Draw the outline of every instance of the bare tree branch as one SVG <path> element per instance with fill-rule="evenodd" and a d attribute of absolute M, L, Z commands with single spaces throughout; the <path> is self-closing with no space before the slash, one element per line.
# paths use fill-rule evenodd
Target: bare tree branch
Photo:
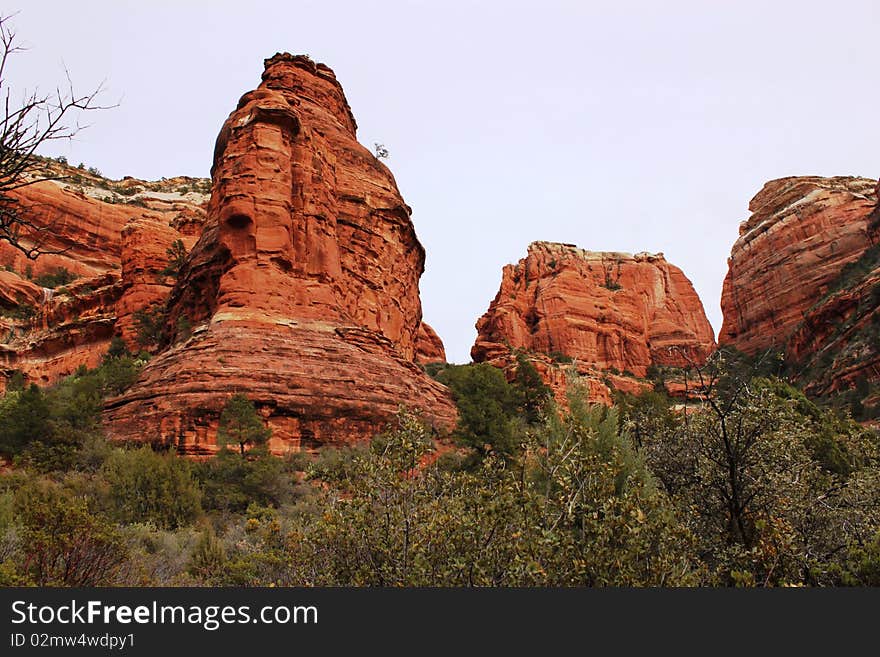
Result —
<path fill-rule="evenodd" d="M 14 102 L 6 80 L 7 66 L 12 56 L 25 50 L 16 43 L 16 33 L 9 23 L 11 16 L 0 16 L 0 102 L 2 106 L 0 110 L 0 240 L 7 242 L 33 260 L 43 254 L 63 252 L 45 248 L 48 239 L 55 234 L 55 222 L 48 224 L 36 222 L 33 213 L 15 197 L 14 191 L 42 181 L 62 178 L 40 170 L 35 152 L 48 142 L 73 139 L 85 126 L 78 121 L 81 113 L 111 108 L 115 105 L 101 105 L 97 99 L 103 91 L 103 83 L 89 93 L 77 94 L 68 72 L 65 68 L 66 87 L 57 86 L 53 93 L 26 92 L 21 102 Z"/>

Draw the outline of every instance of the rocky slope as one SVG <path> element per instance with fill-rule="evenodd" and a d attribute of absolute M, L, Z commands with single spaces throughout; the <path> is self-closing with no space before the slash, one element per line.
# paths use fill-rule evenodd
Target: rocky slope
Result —
<path fill-rule="evenodd" d="M 168 263 L 167 247 L 177 238 L 192 244 L 205 216 L 207 182 L 199 179 L 179 178 L 150 182 L 127 178 L 120 181 L 107 180 L 94 170 L 73 167 L 43 158 L 37 175 L 54 179 L 23 187 L 15 193 L 20 210 L 35 224 L 34 232 L 22 234 L 25 244 L 38 244 L 45 253 L 33 261 L 6 243 L 0 242 L 0 324 L 0 371 L 3 383 L 14 371 L 21 371 L 30 381 L 48 385 L 84 366 L 93 367 L 99 364 L 114 334 L 122 332 L 133 349 L 137 349 L 130 315 L 152 303 L 163 303 L 172 286 L 162 278 L 163 292 L 151 294 L 144 292 L 144 279 L 156 279 Z"/>
<path fill-rule="evenodd" d="M 420 342 L 432 342 L 422 326 L 418 282 L 424 267 L 424 253 L 391 172 L 355 139 L 356 123 L 332 70 L 305 57 L 279 54 L 265 61 L 262 85 L 243 96 L 218 135 L 212 170 L 212 192 L 205 229 L 189 254 L 167 304 L 166 328 L 172 345 L 148 364 L 136 385 L 107 405 L 106 422 L 110 436 L 120 439 L 162 440 L 190 453 L 213 452 L 220 411 L 231 393 L 246 392 L 274 430 L 271 446 L 276 452 L 366 439 L 383 428 L 401 403 L 419 410 L 440 429 L 451 428 L 456 412 L 445 388 L 427 377 L 415 363 Z"/>
<path fill-rule="evenodd" d="M 752 354 L 772 349 L 783 353 L 795 377 L 819 395 L 861 386 L 867 395 L 871 383 L 880 381 L 880 214 L 877 180 L 848 177 L 828 178 L 802 177 L 769 181 L 750 203 L 751 217 L 740 226 L 740 235 L 732 249 L 722 295 L 723 324 L 718 341 Z"/>
<path fill-rule="evenodd" d="M 651 365 L 677 366 L 704 361 L 714 348 L 714 337 L 701 303 L 692 286 L 681 270 L 667 262 L 662 255 L 594 252 L 563 244 L 536 242 L 529 246 L 527 258 L 504 267 L 500 289 L 485 315 L 477 322 L 478 337 L 470 353 L 476 362 L 488 362 L 507 368 L 512 364 L 514 349 L 542 355 L 537 366 L 546 382 L 559 391 L 565 379 L 557 364 L 573 361 L 581 372 L 592 378 L 591 393 L 595 399 L 606 401 L 611 397 L 607 387 L 638 389 L 637 377 L 645 377 Z"/>

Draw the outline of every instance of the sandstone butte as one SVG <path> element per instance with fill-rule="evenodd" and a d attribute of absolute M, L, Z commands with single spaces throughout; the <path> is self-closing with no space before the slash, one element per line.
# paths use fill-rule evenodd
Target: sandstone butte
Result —
<path fill-rule="evenodd" d="M 661 255 L 587 251 L 568 244 L 536 242 L 529 245 L 527 257 L 504 268 L 499 292 L 477 324 L 478 337 L 471 351 L 473 361 L 490 363 L 508 370 L 515 364 L 515 350 L 527 352 L 544 380 L 561 396 L 566 381 L 565 368 L 559 364 L 570 361 L 585 376 L 590 395 L 595 401 L 611 402 L 610 387 L 637 392 L 646 385 L 636 379 L 647 375 L 649 366 L 677 366 L 704 362 L 715 346 L 714 335 L 692 283 Z"/>
<path fill-rule="evenodd" d="M 149 182 L 128 178 L 114 182 L 88 171 L 45 159 L 40 161 L 39 177 L 55 178 L 20 188 L 15 193 L 19 208 L 37 226 L 35 231 L 21 235 L 26 244 L 38 242 L 45 254 L 32 261 L 5 242 L 0 243 L 0 309 L 0 383 L 18 370 L 30 381 L 43 385 L 51 384 L 82 366 L 95 367 L 100 363 L 115 332 L 125 336 L 131 349 L 136 349 L 131 315 L 151 303 L 163 302 L 174 283 L 159 274 L 168 264 L 167 250 L 175 239 L 192 246 L 204 220 L 207 195 L 193 189 L 207 186 L 204 180 L 182 177 Z M 64 268 L 77 279 L 57 289 L 40 287 L 29 279 L 55 273 Z"/>
<path fill-rule="evenodd" d="M 721 301 L 724 319 L 718 342 L 751 354 L 774 350 L 782 353 L 799 379 L 817 395 L 842 390 L 861 384 L 880 381 L 880 214 L 877 180 L 851 177 L 790 177 L 768 182 L 749 204 L 750 218 L 740 225 L 739 236 L 731 251 Z"/>
<path fill-rule="evenodd" d="M 276 452 L 352 442 L 370 437 L 388 425 L 401 404 L 416 410 L 442 431 L 453 427 L 457 413 L 446 388 L 430 379 L 416 363 L 416 358 L 442 358 L 442 345 L 422 322 L 418 283 L 424 267 L 424 252 L 390 170 L 355 140 L 356 124 L 339 82 L 330 69 L 303 56 L 278 54 L 267 60 L 259 88 L 244 95 L 219 132 L 214 153 L 211 194 L 204 230 L 190 252 L 166 306 L 170 346 L 147 364 L 137 382 L 121 396 L 108 401 L 104 422 L 112 439 L 156 441 L 176 445 L 183 453 L 204 454 L 216 451 L 216 434 L 221 408 L 234 392 L 246 393 L 273 431 L 270 447 Z"/>

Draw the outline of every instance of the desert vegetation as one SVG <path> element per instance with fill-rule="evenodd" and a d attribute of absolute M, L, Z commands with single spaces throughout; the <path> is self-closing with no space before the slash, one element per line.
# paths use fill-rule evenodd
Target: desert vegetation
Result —
<path fill-rule="evenodd" d="M 820 407 L 789 384 L 747 361 L 719 354 L 692 376 L 700 380 L 701 398 L 685 406 L 660 392 L 618 396 L 613 407 L 590 404 L 577 379 L 571 379 L 566 407 L 556 405 L 523 357 L 511 381 L 489 365 L 435 366 L 434 375 L 451 387 L 460 411 L 459 425 L 451 437 L 436 437 L 417 415 L 403 408 L 386 430 L 368 443 L 278 457 L 266 450 L 268 431 L 245 393 L 230 398 L 222 417 L 223 446 L 214 458 L 192 461 L 159 444 L 112 445 L 103 437 L 100 414 L 104 398 L 128 387 L 148 356 L 132 356 L 118 343 L 97 370 L 81 370 L 49 390 L 14 380 L 0 403 L 0 450 L 14 463 L 0 478 L 0 581 L 7 585 L 94 585 L 621 586 L 815 586 L 880 584 L 880 458 L 878 435 L 837 410 Z"/>

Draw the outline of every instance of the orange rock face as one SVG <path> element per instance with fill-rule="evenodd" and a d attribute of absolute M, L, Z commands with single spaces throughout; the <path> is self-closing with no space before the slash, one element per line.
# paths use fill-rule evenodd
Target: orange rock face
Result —
<path fill-rule="evenodd" d="M 660 255 L 584 251 L 572 245 L 543 242 L 530 244 L 526 258 L 504 268 L 499 292 L 477 324 L 478 337 L 470 353 L 475 362 L 490 362 L 513 375 L 516 350 L 526 351 L 544 381 L 553 389 L 558 401 L 564 402 L 568 369 L 573 368 L 582 378 L 594 402 L 611 403 L 613 389 L 636 393 L 648 387 L 648 383 L 637 379 L 645 377 L 651 365 L 676 366 L 704 362 L 715 347 L 713 333 L 696 292 L 684 274 Z"/>
<path fill-rule="evenodd" d="M 819 394 L 854 386 L 861 380 L 880 381 L 880 287 L 880 253 L 880 210 L 877 205 L 877 182 L 869 179 L 846 177 L 830 178 L 806 177 L 769 181 L 750 203 L 751 217 L 740 226 L 740 236 L 732 249 L 722 295 L 724 322 L 718 341 L 751 354 L 768 349 L 781 350 L 801 380 Z"/>
<path fill-rule="evenodd" d="M 858 178 L 830 178 L 806 177 L 769 181 L 750 203 L 751 217 L 740 226 L 740 236 L 731 249 L 721 302 L 724 319 L 719 336 L 719 344 L 730 344 L 747 353 L 780 346 L 804 319 L 804 313 L 820 299 L 845 265 L 859 258 L 870 243 L 868 235 L 868 218 L 877 203 L 874 191 L 876 181 Z"/>
<path fill-rule="evenodd" d="M 117 272 L 111 272 L 103 275 L 81 280 L 66 287 L 62 293 L 40 289 L 43 294 L 42 301 L 31 317 L 13 322 L 2 328 L 4 334 L 0 349 L 0 371 L 8 378 L 15 370 L 23 373 L 29 381 L 44 385 L 53 384 L 63 377 L 72 373 L 80 366 L 96 367 L 106 352 L 114 332 L 115 317 L 112 311 L 122 290 Z"/>
<path fill-rule="evenodd" d="M 542 353 L 560 360 L 576 360 L 579 366 L 602 371 L 614 369 L 641 377 L 645 376 L 650 365 L 684 365 L 689 360 L 702 362 L 714 348 L 714 337 L 701 303 L 690 282 L 678 268 L 666 262 L 662 255 L 589 252 L 570 245 L 536 242 L 529 246 L 527 257 L 515 265 L 504 266 L 500 290 L 485 315 L 477 322 L 478 337 L 471 353 L 476 362 L 506 362 L 513 348 Z"/>
<path fill-rule="evenodd" d="M 420 325 L 416 340 L 416 350 L 415 359 L 418 364 L 439 363 L 446 363 L 446 357 L 445 349 L 442 341 L 438 335 L 430 325 L 423 322 Z"/>
<path fill-rule="evenodd" d="M 177 444 L 183 451 L 200 452 L 215 450 L 216 425 L 225 400 L 235 392 L 245 392 L 257 403 L 273 431 L 276 452 L 365 439 L 380 431 L 401 403 L 419 409 L 440 428 L 453 425 L 456 413 L 444 387 L 431 380 L 414 364 L 422 317 L 417 283 L 424 267 L 424 253 L 390 171 L 355 139 L 355 123 L 340 86 L 331 70 L 306 58 L 279 54 L 268 60 L 260 87 L 244 95 L 219 132 L 212 170 L 213 186 L 206 227 L 189 255 L 169 302 L 168 328 L 176 344 L 148 365 L 137 385 L 109 404 L 106 419 L 111 436 L 123 439 L 159 439 Z M 181 334 L 180 325 L 189 326 L 193 335 Z"/>
<path fill-rule="evenodd" d="M 23 305 L 37 308 L 44 302 L 45 294 L 43 288 L 28 280 L 23 279 L 14 272 L 0 270 L 0 306 L 11 310 Z"/>
<path fill-rule="evenodd" d="M 129 219 L 122 231 L 122 276 L 124 283 L 124 291 L 116 305 L 117 331 L 125 341 L 130 350 L 136 352 L 139 348 L 135 315 L 138 311 L 160 308 L 166 305 L 176 280 L 166 271 L 169 265 L 169 250 L 178 239 L 185 248 L 191 248 L 195 240 L 190 236 L 185 236 L 169 224 L 166 216 L 150 211 Z"/>
<path fill-rule="evenodd" d="M 122 334 L 134 349 L 132 313 L 155 304 L 164 305 L 174 283 L 157 274 L 168 265 L 167 249 L 175 238 L 190 246 L 195 240 L 193 234 L 204 223 L 205 211 L 200 207 L 208 197 L 191 189 L 205 185 L 197 179 L 178 178 L 152 183 L 129 178 L 113 182 L 91 173 L 44 159 L 42 175 L 60 178 L 23 187 L 15 192 L 19 210 L 40 230 L 35 234 L 23 233 L 23 242 L 39 239 L 40 249 L 49 252 L 32 261 L 5 242 L 0 242 L 0 263 L 11 271 L 0 271 L 0 304 L 10 311 L 0 322 L 0 372 L 7 377 L 17 370 L 25 374 L 28 380 L 44 385 L 51 384 L 82 366 L 93 367 L 100 363 L 114 334 Z M 26 278 L 56 273 L 61 268 L 76 276 L 76 281 L 57 290 L 43 289 Z"/>
<path fill-rule="evenodd" d="M 23 187 L 15 192 L 21 210 L 38 226 L 47 231 L 38 238 L 46 253 L 33 262 L 5 242 L 0 242 L 0 262 L 20 273 L 30 267 L 34 275 L 50 273 L 62 267 L 79 276 L 86 277 L 98 275 L 118 268 L 121 253 L 120 232 L 130 213 L 131 208 L 103 203 L 71 189 L 46 181 Z M 63 252 L 55 255 L 49 251 Z"/>

